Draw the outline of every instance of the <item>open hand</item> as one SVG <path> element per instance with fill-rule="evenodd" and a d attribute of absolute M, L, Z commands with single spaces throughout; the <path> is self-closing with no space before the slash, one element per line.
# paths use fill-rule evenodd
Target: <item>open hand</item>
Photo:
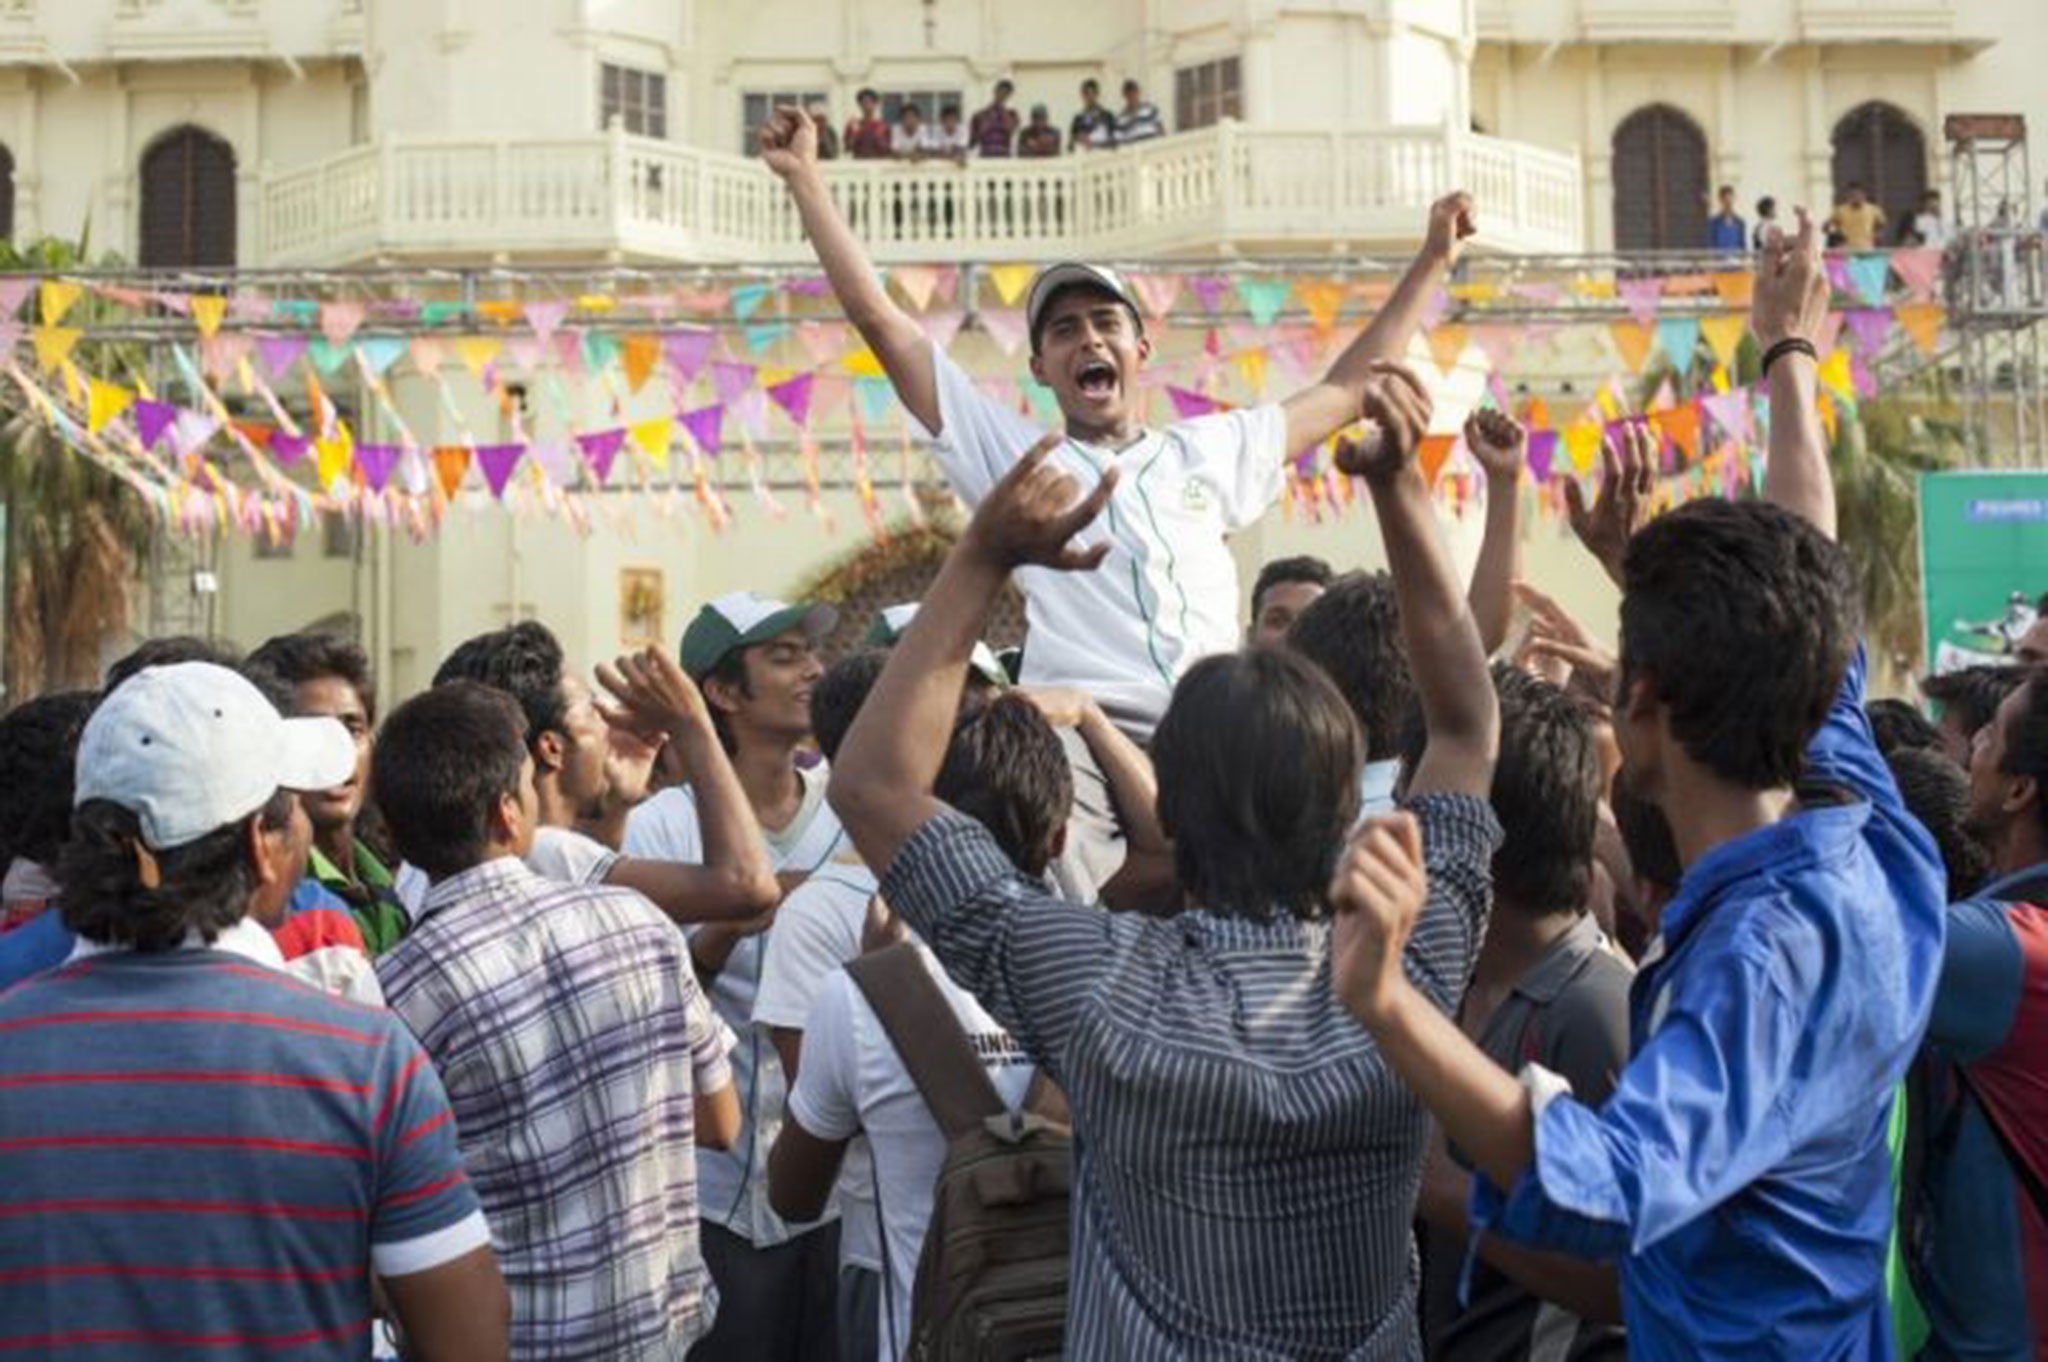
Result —
<path fill-rule="evenodd" d="M 1433 415 L 1433 400 L 1418 374 L 1405 365 L 1385 360 L 1373 362 L 1361 403 L 1361 416 L 1370 427 L 1361 438 L 1341 437 L 1334 450 L 1334 462 L 1339 472 L 1376 481 L 1390 478 L 1413 464 L 1415 453 Z"/>
<path fill-rule="evenodd" d="M 1602 480 L 1595 500 L 1589 508 L 1577 481 L 1567 480 L 1565 488 L 1569 520 L 1574 533 L 1618 585 L 1621 580 L 1621 562 L 1628 540 L 1649 520 L 1658 471 L 1658 443 L 1645 421 L 1629 421 L 1619 438 L 1602 441 Z"/>
<path fill-rule="evenodd" d="M 654 745 L 666 735 L 710 722 L 709 711 L 698 688 L 673 657 L 661 649 L 652 647 L 620 657 L 612 664 L 600 664 L 596 671 L 597 680 L 610 699 L 599 703 L 600 713 L 615 730 L 623 729 Z"/>
<path fill-rule="evenodd" d="M 1751 326 L 1760 345 L 1767 349 L 1782 339 L 1799 338 L 1814 342 L 1825 323 L 1831 291 L 1824 265 L 1820 232 L 1805 208 L 1795 208 L 1797 231 L 1791 235 L 1775 229 L 1768 235 L 1758 261 L 1751 305 Z"/>
<path fill-rule="evenodd" d="M 1469 193 L 1459 190 L 1434 201 L 1430 209 L 1423 254 L 1441 262 L 1445 268 L 1454 267 L 1462 253 L 1464 242 L 1477 232 L 1474 200 Z"/>
<path fill-rule="evenodd" d="M 1618 665 L 1611 653 L 1553 598 L 1526 582 L 1513 583 L 1514 595 L 1531 610 L 1531 626 L 1516 660 L 1530 671 L 1562 688 L 1569 684 L 1576 672 L 1584 688 L 1598 696 L 1612 698 Z"/>
<path fill-rule="evenodd" d="M 1118 470 L 1110 467 L 1084 499 L 1076 478 L 1049 461 L 1050 453 L 1063 442 L 1059 435 L 1048 435 L 1028 451 L 981 502 L 955 551 L 978 555 L 1006 571 L 1031 564 L 1061 571 L 1087 571 L 1099 567 L 1111 548 L 1105 541 L 1083 549 L 1069 541 L 1095 521 L 1108 504 L 1119 478 Z"/>
<path fill-rule="evenodd" d="M 1468 448 L 1489 480 L 1510 481 L 1518 479 L 1523 466 L 1526 432 L 1522 425 L 1507 413 L 1496 409 L 1487 408 L 1473 411 L 1464 425 L 1464 437 Z"/>
<path fill-rule="evenodd" d="M 653 771 L 666 740 L 666 733 L 649 734 L 614 726 L 609 728 L 605 769 L 606 779 L 605 802 L 613 808 L 631 808 L 644 801 L 651 792 Z"/>
<path fill-rule="evenodd" d="M 780 105 L 761 127 L 759 135 L 761 158 L 777 176 L 786 181 L 805 169 L 815 169 L 818 163 L 817 125 L 805 112 L 793 107 Z"/>
<path fill-rule="evenodd" d="M 1419 827 L 1413 816 L 1404 812 L 1368 820 L 1353 835 L 1330 884 L 1332 988 L 1340 1002 L 1368 1027 L 1389 1014 L 1396 995 L 1405 984 L 1403 953 L 1427 899 L 1428 886 Z"/>

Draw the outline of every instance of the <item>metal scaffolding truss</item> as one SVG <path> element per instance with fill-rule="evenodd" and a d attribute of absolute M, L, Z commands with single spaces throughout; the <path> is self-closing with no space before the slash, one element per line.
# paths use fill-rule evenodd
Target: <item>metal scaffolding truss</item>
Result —
<path fill-rule="evenodd" d="M 1950 249 L 1949 310 L 1960 361 L 1962 399 L 1984 463 L 2037 468 L 2048 462 L 2048 391 L 2044 391 L 2044 363 L 2048 355 L 2048 245 L 2035 214 L 2032 174 L 2024 121 L 2020 116 L 1955 115 L 1946 124 L 1951 150 L 1951 195 L 1960 232 Z"/>

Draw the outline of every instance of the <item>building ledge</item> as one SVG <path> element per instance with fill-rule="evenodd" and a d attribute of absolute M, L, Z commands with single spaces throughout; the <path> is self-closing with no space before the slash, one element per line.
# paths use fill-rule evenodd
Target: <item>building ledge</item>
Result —
<path fill-rule="evenodd" d="M 1736 9 L 1732 3 L 1699 3 L 1680 6 L 1652 5 L 1639 2 L 1614 3 L 1609 0 L 1585 0 L 1580 9 L 1579 32 L 1584 41 L 1603 43 L 1729 43 L 1736 38 Z"/>

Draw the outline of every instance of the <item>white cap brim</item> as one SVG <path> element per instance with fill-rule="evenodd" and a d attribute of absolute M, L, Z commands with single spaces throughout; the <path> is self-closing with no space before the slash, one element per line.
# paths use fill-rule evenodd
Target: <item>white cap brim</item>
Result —
<path fill-rule="evenodd" d="M 319 716 L 283 719 L 276 762 L 276 784 L 280 788 L 296 791 L 320 791 L 343 785 L 355 775 L 356 747 L 346 728 L 335 718 Z"/>

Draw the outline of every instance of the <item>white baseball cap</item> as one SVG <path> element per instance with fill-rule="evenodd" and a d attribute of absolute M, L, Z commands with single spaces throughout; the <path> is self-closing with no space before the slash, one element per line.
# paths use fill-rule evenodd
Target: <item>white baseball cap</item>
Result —
<path fill-rule="evenodd" d="M 1042 314 L 1055 295 L 1068 288 L 1080 287 L 1109 295 L 1128 309 L 1136 321 L 1140 335 L 1144 332 L 1143 319 L 1135 294 L 1119 272 L 1106 266 L 1080 262 L 1062 262 L 1042 270 L 1032 282 L 1026 300 L 1027 330 L 1035 343 Z"/>
<path fill-rule="evenodd" d="M 865 637 L 865 642 L 870 646 L 893 647 L 916 616 L 919 606 L 916 601 L 886 607 L 878 612 Z M 1009 675 L 996 655 L 985 642 L 976 641 L 970 656 L 970 668 L 997 687 L 1007 687 L 1010 683 Z"/>
<path fill-rule="evenodd" d="M 118 686 L 99 706 L 83 730 L 77 757 L 74 805 L 105 799 L 137 814 L 144 843 L 152 850 L 172 850 L 257 813 L 277 790 L 322 790 L 345 783 L 355 771 L 355 742 L 340 722 L 330 717 L 284 718 L 252 683 L 235 671 L 211 663 L 190 662 L 145 669 Z"/>

